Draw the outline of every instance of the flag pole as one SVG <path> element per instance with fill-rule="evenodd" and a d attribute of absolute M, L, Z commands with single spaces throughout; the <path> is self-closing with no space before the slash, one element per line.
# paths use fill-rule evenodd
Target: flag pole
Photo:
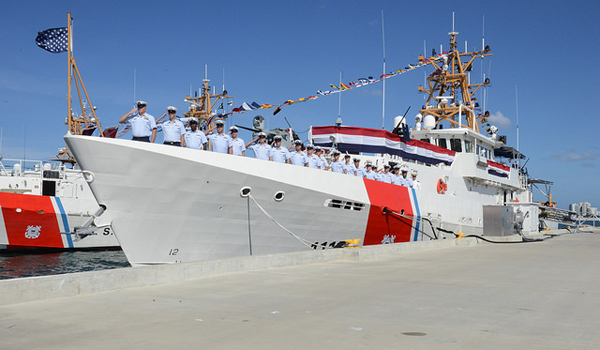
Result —
<path fill-rule="evenodd" d="M 72 21 L 71 14 L 72 13 L 68 12 L 68 27 L 67 31 L 68 35 L 68 45 L 67 43 L 68 49 L 68 90 L 67 88 L 68 94 L 68 113 L 67 118 L 68 126 L 68 130 L 70 133 L 73 129 L 72 110 L 71 92 L 72 74 L 72 49 L 71 45 L 72 39 Z"/>
<path fill-rule="evenodd" d="M 384 12 L 382 9 L 381 13 L 382 25 L 382 30 L 383 52 L 383 69 L 382 76 L 383 74 L 382 89 L 382 97 L 383 95 L 382 102 L 382 129 L 385 129 L 385 108 L 386 86 L 386 75 L 385 77 L 386 71 L 385 48 L 385 37 L 384 16 Z"/>

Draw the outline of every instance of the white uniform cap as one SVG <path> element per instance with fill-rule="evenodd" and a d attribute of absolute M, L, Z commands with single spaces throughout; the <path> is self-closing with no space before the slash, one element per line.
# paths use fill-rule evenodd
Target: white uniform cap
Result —
<path fill-rule="evenodd" d="M 173 106 L 168 106 L 167 109 L 167 111 L 173 111 L 177 112 L 177 108 Z"/>

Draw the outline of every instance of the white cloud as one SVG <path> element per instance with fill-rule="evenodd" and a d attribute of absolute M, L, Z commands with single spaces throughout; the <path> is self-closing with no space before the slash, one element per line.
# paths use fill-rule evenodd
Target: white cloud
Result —
<path fill-rule="evenodd" d="M 500 129 L 506 129 L 510 128 L 512 123 L 510 119 L 506 117 L 499 111 L 495 113 L 490 115 L 489 119 L 488 117 L 488 122 L 490 125 L 494 125 Z"/>
<path fill-rule="evenodd" d="M 585 151 L 578 152 L 572 149 L 570 149 L 560 154 L 555 154 L 554 157 L 558 160 L 564 162 L 577 162 L 595 160 L 598 155 L 594 152 L 589 150 Z"/>

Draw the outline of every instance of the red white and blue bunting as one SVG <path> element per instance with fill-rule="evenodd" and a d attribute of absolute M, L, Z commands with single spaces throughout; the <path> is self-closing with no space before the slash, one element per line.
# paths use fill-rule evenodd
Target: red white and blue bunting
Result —
<path fill-rule="evenodd" d="M 487 162 L 488 168 L 488 172 L 489 174 L 501 177 L 508 178 L 510 173 L 510 167 L 507 166 L 493 161 L 488 160 Z"/>
<path fill-rule="evenodd" d="M 428 164 L 436 164 L 443 163 L 448 165 L 452 164 L 455 158 L 456 152 L 423 141 L 417 140 L 406 141 L 399 136 L 390 132 L 384 130 L 342 126 L 338 127 L 334 126 L 323 126 L 321 127 L 311 127 L 309 137 L 315 145 L 325 147 L 335 147 L 342 152 L 358 152 L 396 155 L 406 159 L 413 159 Z"/>

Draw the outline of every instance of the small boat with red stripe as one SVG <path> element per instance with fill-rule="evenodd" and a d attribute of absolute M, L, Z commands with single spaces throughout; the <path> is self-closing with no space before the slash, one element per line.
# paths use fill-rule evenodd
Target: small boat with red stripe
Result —
<path fill-rule="evenodd" d="M 110 221 L 107 216 L 99 217 L 104 210 L 97 204 L 81 171 L 76 169 L 68 169 L 64 166 L 45 162 L 4 159 L 0 161 L 0 247 L 12 249 L 23 248 L 52 248 L 71 249 L 119 247 L 118 242 L 110 226 Z"/>

